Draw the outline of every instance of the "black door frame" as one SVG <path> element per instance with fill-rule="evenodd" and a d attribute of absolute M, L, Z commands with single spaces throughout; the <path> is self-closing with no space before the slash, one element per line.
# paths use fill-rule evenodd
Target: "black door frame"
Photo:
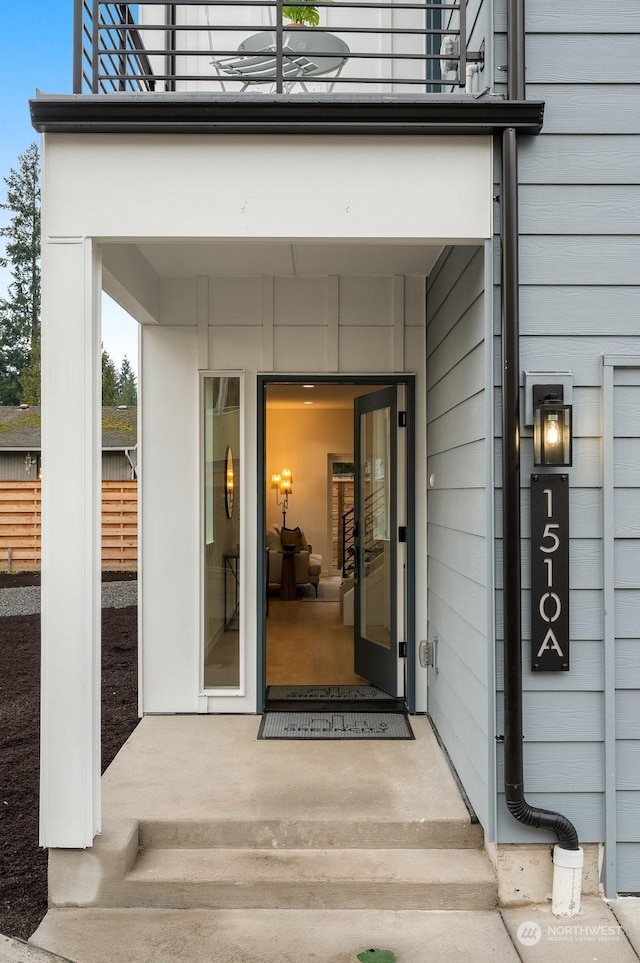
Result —
<path fill-rule="evenodd" d="M 405 700 L 409 712 L 415 712 L 415 661 L 416 651 L 415 628 L 415 493 L 416 489 L 415 468 L 415 375 L 410 373 L 365 374 L 315 373 L 308 372 L 303 374 L 261 373 L 257 374 L 257 535 L 256 539 L 257 561 L 257 711 L 260 715 L 264 710 L 266 690 L 266 556 L 264 548 L 266 509 L 266 389 L 269 384 L 286 383 L 346 384 L 379 386 L 404 385 L 406 394 L 407 512 L 407 547 L 406 610 Z"/>

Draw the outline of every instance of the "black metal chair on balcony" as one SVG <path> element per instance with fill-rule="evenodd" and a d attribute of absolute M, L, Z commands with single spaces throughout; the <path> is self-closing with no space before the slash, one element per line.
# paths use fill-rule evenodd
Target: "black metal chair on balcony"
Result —
<path fill-rule="evenodd" d="M 297 85 L 308 93 L 306 82 L 326 78 L 329 84 L 327 90 L 331 91 L 349 57 L 350 51 L 346 43 L 331 33 L 297 28 L 284 31 L 281 67 L 283 92 L 288 93 Z M 245 39 L 238 47 L 238 56 L 220 58 L 211 62 L 217 72 L 222 88 L 226 91 L 225 80 L 242 82 L 241 92 L 254 84 L 270 84 L 275 88 L 278 80 L 278 63 L 275 32 L 271 30 L 260 32 Z"/>

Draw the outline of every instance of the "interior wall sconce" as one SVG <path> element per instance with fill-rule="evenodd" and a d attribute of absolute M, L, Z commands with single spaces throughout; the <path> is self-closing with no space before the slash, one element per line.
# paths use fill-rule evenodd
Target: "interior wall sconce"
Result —
<path fill-rule="evenodd" d="M 292 491 L 292 474 L 290 469 L 284 468 L 278 473 L 271 475 L 271 488 L 276 490 L 276 505 L 282 508 L 282 512 L 283 518 L 282 527 L 286 528 L 286 514 L 288 507 L 289 496 Z"/>
<path fill-rule="evenodd" d="M 534 466 L 539 467 L 567 467 L 572 465 L 572 405 L 564 403 L 563 385 L 559 384 L 536 385 L 533 386 L 534 432 Z"/>
<path fill-rule="evenodd" d="M 233 454 L 232 449 L 229 445 L 226 450 L 225 467 L 225 506 L 227 517 L 230 519 L 233 513 L 234 497 L 234 488 L 235 480 L 234 473 Z"/>

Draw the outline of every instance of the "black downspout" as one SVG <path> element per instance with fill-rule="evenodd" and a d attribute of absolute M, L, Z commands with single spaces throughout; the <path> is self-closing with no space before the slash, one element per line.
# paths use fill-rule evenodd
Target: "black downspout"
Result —
<path fill-rule="evenodd" d="M 519 388 L 520 384 L 519 339 L 519 300 L 518 177 L 517 136 L 514 128 L 504 130 L 502 142 L 501 240 L 502 252 L 502 357 L 503 547 L 504 655 L 504 776 L 506 804 L 512 815 L 523 824 L 554 832 L 562 849 L 575 850 L 579 848 L 576 829 L 566 817 L 559 813 L 531 806 L 524 797 L 522 698 L 521 581 Z M 508 100 L 525 100 L 524 17 L 524 0 L 508 0 Z"/>

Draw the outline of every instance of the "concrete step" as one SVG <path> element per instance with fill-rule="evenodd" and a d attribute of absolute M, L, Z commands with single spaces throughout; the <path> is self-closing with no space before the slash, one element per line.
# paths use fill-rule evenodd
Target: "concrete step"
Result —
<path fill-rule="evenodd" d="M 497 887 L 492 867 L 482 850 L 431 850 L 409 849 L 397 850 L 191 849 L 143 850 L 114 895 L 118 906 L 237 909 L 241 908 L 286 909 L 324 908 L 349 909 L 491 909 L 497 905 Z"/>
<path fill-rule="evenodd" d="M 468 960 L 477 963 L 519 963 L 519 958 L 497 911 L 462 912 L 369 910 L 128 910 L 86 909 L 82 911 L 51 909 L 31 939 L 81 963 L 192 963 L 212 961 L 228 963 L 358 963 L 358 955 L 371 948 L 390 950 L 399 963 L 457 963 Z"/>
<path fill-rule="evenodd" d="M 69 959 L 25 942 L 22 940 L 0 935 L 0 963 L 69 963 Z"/>
<path fill-rule="evenodd" d="M 469 817 L 454 816 L 449 818 L 410 820 L 309 820 L 299 819 L 185 820 L 143 820 L 139 825 L 139 844 L 144 849 L 266 848 L 271 849 L 359 849 L 401 849 L 480 848 L 483 844 L 483 831 L 479 823 L 471 823 Z"/>

